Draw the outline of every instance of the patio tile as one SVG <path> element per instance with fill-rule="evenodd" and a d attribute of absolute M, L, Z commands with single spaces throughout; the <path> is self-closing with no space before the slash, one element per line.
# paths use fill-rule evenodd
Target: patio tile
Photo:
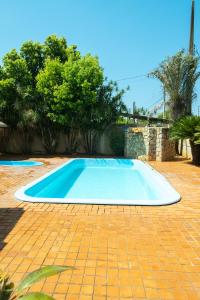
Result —
<path fill-rule="evenodd" d="M 81 294 L 86 295 L 92 295 L 94 290 L 94 286 L 92 285 L 83 285 L 81 288 Z"/>
<path fill-rule="evenodd" d="M 25 169 L 19 174 L 17 169 L 0 168 L 0 267 L 10 274 L 13 281 L 18 282 L 28 273 L 45 265 L 62 265 L 75 266 L 74 270 L 68 270 L 60 275 L 54 276 L 34 285 L 30 290 L 35 291 L 42 290 L 60 300 L 66 299 L 91 300 L 155 299 L 196 300 L 200 299 L 200 224 L 199 220 L 200 208 L 200 168 L 193 166 L 186 161 L 168 162 L 151 162 L 152 166 L 165 175 L 183 197 L 179 203 L 173 205 L 156 207 L 89 205 L 28 203 L 16 201 L 13 195 L 14 191 L 21 186 L 33 180 L 67 160 L 60 157 L 53 158 L 43 158 L 48 164 L 37 168 Z"/>

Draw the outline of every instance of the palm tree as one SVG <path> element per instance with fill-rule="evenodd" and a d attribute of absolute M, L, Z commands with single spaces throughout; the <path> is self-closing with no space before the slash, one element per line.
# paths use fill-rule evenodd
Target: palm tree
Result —
<path fill-rule="evenodd" d="M 195 85 L 197 81 L 200 76 L 200 72 L 197 71 L 199 60 L 199 58 L 194 56 L 185 54 L 184 51 L 179 51 L 177 54 L 164 60 L 157 69 L 150 73 L 149 76 L 160 80 L 168 96 L 167 104 L 169 107 L 171 118 L 174 121 L 185 115 L 191 115 L 191 110 L 192 102 L 196 95 L 194 91 Z"/>
<path fill-rule="evenodd" d="M 200 117 L 198 116 L 187 116 L 180 119 L 176 122 L 173 125 L 170 131 L 170 135 L 172 139 L 177 140 L 189 139 L 191 148 L 192 156 L 192 162 L 196 165 L 200 165 Z"/>

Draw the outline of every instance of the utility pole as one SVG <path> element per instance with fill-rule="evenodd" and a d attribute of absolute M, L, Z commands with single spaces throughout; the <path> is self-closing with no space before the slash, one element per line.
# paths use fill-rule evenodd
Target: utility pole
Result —
<path fill-rule="evenodd" d="M 166 117 L 166 94 L 165 87 L 163 87 L 163 119 L 167 118 Z"/>
<path fill-rule="evenodd" d="M 132 106 L 132 114 L 134 115 L 136 111 L 136 105 L 135 101 L 133 101 Z"/>
<path fill-rule="evenodd" d="M 191 16 L 190 29 L 190 34 L 189 49 L 189 53 L 190 55 L 194 55 L 194 20 L 195 16 L 194 14 L 195 8 L 195 4 L 194 0 L 192 0 Z"/>
<path fill-rule="evenodd" d="M 191 13 L 190 27 L 190 31 L 189 48 L 189 54 L 193 56 L 194 56 L 194 29 L 195 13 L 195 0 L 192 0 Z M 190 116 L 192 112 L 192 93 L 189 93 L 188 95 L 187 112 Z M 189 89 L 189 86 L 188 87 Z"/>

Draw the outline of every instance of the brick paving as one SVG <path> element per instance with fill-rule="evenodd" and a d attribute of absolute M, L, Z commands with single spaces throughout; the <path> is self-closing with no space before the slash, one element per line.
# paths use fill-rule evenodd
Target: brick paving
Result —
<path fill-rule="evenodd" d="M 45 265 L 68 265 L 76 268 L 52 277 L 34 285 L 31 290 L 38 291 L 42 290 L 58 299 L 80 300 L 155 299 L 168 299 L 187 300 L 200 299 L 200 168 L 193 166 L 184 160 L 172 162 L 151 162 L 152 166 L 165 175 L 182 196 L 182 200 L 175 205 L 155 207 L 58 204 L 35 204 L 16 201 L 13 195 L 16 189 L 32 181 L 48 171 L 65 162 L 68 158 L 60 157 L 48 158 L 43 157 L 35 159 L 45 162 L 44 166 L 29 168 L 0 167 L 0 268 L 9 273 L 15 282 L 19 281 L 26 273 Z"/>

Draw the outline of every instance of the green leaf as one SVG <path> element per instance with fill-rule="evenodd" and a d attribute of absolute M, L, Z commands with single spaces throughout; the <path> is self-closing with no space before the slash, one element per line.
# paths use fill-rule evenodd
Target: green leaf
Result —
<path fill-rule="evenodd" d="M 54 298 L 50 296 L 43 293 L 37 292 L 32 292 L 34 293 L 30 293 L 23 296 L 18 299 L 22 300 L 54 300 Z"/>
<path fill-rule="evenodd" d="M 35 283 L 43 279 L 54 275 L 65 271 L 69 269 L 72 269 L 72 267 L 66 266 L 46 266 L 42 268 L 35 271 L 34 271 L 26 276 L 19 284 L 16 289 L 16 293 L 17 291 L 18 293 L 27 288 L 31 286 Z"/>
<path fill-rule="evenodd" d="M 198 116 L 187 116 L 180 119 L 176 122 L 175 122 L 170 130 L 170 136 L 171 138 L 176 140 L 181 139 L 190 139 L 190 140 L 195 142 L 198 140 L 198 136 L 200 131 L 200 117 Z"/>

